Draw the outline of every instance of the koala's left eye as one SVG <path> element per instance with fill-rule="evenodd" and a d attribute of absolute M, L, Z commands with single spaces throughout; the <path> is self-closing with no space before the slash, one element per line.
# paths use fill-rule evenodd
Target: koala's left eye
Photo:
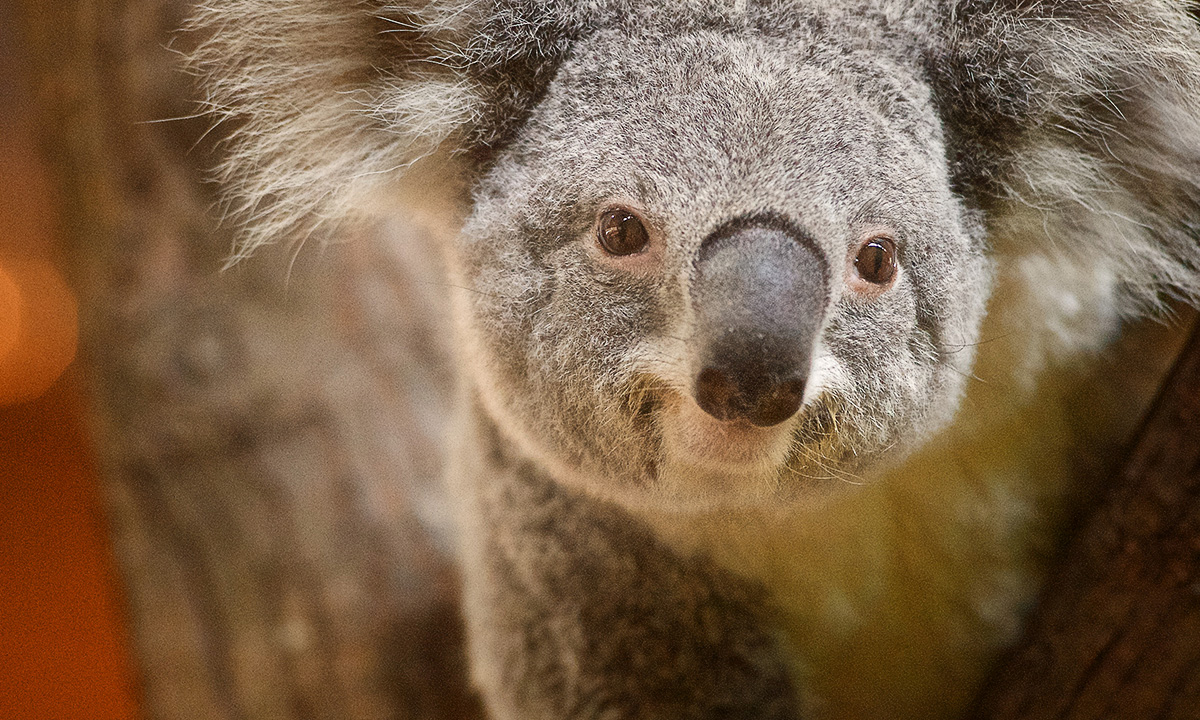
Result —
<path fill-rule="evenodd" d="M 614 208 L 606 212 L 601 216 L 598 229 L 598 242 L 605 251 L 612 255 L 621 256 L 632 255 L 644 249 L 649 242 L 649 235 L 642 221 L 631 211 L 625 208 Z"/>
<path fill-rule="evenodd" d="M 861 246 L 854 261 L 855 270 L 860 278 L 874 285 L 882 286 L 891 283 L 897 273 L 897 255 L 894 241 L 886 236 L 878 236 L 870 239 Z"/>

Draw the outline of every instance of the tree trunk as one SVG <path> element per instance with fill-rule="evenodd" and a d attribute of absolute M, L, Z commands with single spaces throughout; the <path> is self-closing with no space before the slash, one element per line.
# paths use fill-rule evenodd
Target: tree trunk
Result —
<path fill-rule="evenodd" d="M 87 370 L 113 543 L 122 572 L 146 715 L 156 720 L 270 718 L 473 718 L 481 715 L 465 681 L 455 578 L 437 534 L 438 454 L 450 385 L 444 327 L 435 326 L 444 300 L 441 286 L 423 279 L 439 277 L 436 254 L 417 228 L 377 228 L 344 245 L 310 249 L 296 258 L 277 250 L 224 273 L 219 270 L 232 245 L 231 228 L 220 226 L 212 189 L 199 168 L 212 167 L 221 129 L 196 116 L 198 95 L 178 63 L 187 3 L 175 0 L 21 0 L 18 8 L 35 72 L 42 139 L 58 180 L 70 274 L 81 301 L 81 352 Z"/>
<path fill-rule="evenodd" d="M 156 720 L 236 720 L 256 718 L 477 718 L 483 715 L 466 685 L 454 575 L 438 532 L 438 448 L 450 390 L 441 287 L 436 255 L 418 228 L 375 227 L 349 243 L 291 254 L 271 249 L 228 272 L 219 271 L 233 244 L 199 168 L 212 167 L 221 131 L 198 117 L 189 77 L 178 72 L 178 50 L 189 38 L 172 36 L 188 9 L 184 0 L 18 0 L 37 75 L 43 138 L 59 180 L 71 271 L 82 304 L 81 325 L 113 538 L 124 579 L 147 716 Z M 1004 662 L 976 711 L 982 719 L 1194 720 L 1200 716 L 1200 340 L 1194 339 L 1110 494 L 1078 535 L 1023 644 Z"/>
<path fill-rule="evenodd" d="M 1200 717 L 1200 328 L 1194 332 L 1103 502 L 1086 520 L 1063 559 L 1020 646 L 1007 658 L 981 702 L 978 720 L 1195 720 Z"/>

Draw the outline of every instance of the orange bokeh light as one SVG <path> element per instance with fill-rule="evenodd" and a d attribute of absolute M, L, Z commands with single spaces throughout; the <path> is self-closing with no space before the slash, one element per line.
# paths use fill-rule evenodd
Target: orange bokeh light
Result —
<path fill-rule="evenodd" d="M 76 299 L 56 269 L 47 261 L 30 259 L 0 258 L 0 405 L 31 400 L 41 395 L 58 379 L 74 358 L 77 351 L 78 315 Z"/>

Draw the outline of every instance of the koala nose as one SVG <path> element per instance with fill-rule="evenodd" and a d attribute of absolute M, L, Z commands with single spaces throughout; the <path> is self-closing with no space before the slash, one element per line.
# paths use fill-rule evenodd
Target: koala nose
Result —
<path fill-rule="evenodd" d="M 743 420 L 764 428 L 784 422 L 799 410 L 809 374 L 813 347 L 821 327 L 829 296 L 829 269 L 823 253 L 808 234 L 781 219 L 771 216 L 738 220 L 717 230 L 701 246 L 691 294 L 698 326 L 693 340 L 698 369 L 692 394 L 703 411 L 722 421 Z"/>
<path fill-rule="evenodd" d="M 714 365 L 702 369 L 696 379 L 695 398 L 699 406 L 707 413 L 720 420 L 744 419 L 757 426 L 766 427 L 777 425 L 794 415 L 802 403 L 807 367 L 797 370 L 794 377 L 783 379 L 776 379 L 766 372 L 741 372 L 735 367 Z"/>

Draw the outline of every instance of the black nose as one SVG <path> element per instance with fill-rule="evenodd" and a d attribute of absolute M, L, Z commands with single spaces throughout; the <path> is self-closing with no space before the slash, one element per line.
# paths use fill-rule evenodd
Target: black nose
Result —
<path fill-rule="evenodd" d="M 802 402 L 807 372 L 795 371 L 791 377 L 783 377 L 762 371 L 746 371 L 735 364 L 714 364 L 702 369 L 697 376 L 694 392 L 697 403 L 705 412 L 722 421 L 744 419 L 757 426 L 768 427 L 784 422 L 798 411 Z"/>
<path fill-rule="evenodd" d="M 829 270 L 822 251 L 806 233 L 783 220 L 770 216 L 736 220 L 713 233 L 700 247 L 692 293 L 697 325 L 693 346 L 697 370 L 692 392 L 701 409 L 722 421 L 744 420 L 761 427 L 775 426 L 793 416 L 801 406 L 810 369 L 812 352 L 829 298 Z"/>

